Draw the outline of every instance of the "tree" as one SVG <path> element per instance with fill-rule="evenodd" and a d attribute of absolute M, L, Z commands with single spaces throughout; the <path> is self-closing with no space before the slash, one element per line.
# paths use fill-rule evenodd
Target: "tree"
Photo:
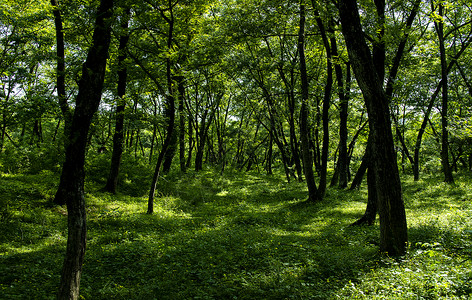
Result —
<path fill-rule="evenodd" d="M 176 92 L 174 88 L 174 81 L 172 75 L 171 57 L 167 57 L 165 61 L 166 63 L 166 68 L 167 90 L 165 97 L 166 103 L 165 102 L 166 128 L 166 136 L 158 157 L 151 183 L 151 186 L 149 194 L 147 213 L 151 215 L 154 211 L 154 201 L 156 186 L 161 172 L 161 168 L 167 152 L 172 142 L 174 133 L 175 121 L 175 96 Z M 166 46 L 168 51 L 171 52 L 173 48 L 174 30 L 175 21 L 174 14 L 174 7 L 177 2 L 174 4 L 170 0 L 167 8 L 163 9 L 158 6 L 156 8 L 166 22 L 168 26 Z M 158 86 L 159 86 L 157 80 L 154 80 Z"/>
<path fill-rule="evenodd" d="M 446 183 L 454 183 L 451 166 L 449 160 L 449 148 L 448 117 L 448 76 L 445 45 L 444 34 L 444 4 L 442 0 L 438 4 L 438 16 L 435 20 L 435 28 L 437 33 L 439 44 L 441 68 L 442 98 L 442 106 L 441 123 L 442 127 L 441 142 L 441 160 Z M 432 11 L 434 12 L 434 0 L 431 0 Z"/>
<path fill-rule="evenodd" d="M 71 124 L 66 151 L 66 156 L 61 175 L 61 181 L 68 211 L 68 235 L 66 252 L 61 274 L 61 280 L 57 299 L 78 299 L 82 266 L 86 245 L 86 215 L 84 193 L 84 171 L 85 155 L 87 144 L 87 137 L 92 118 L 99 106 L 104 81 L 107 57 L 111 36 L 111 23 L 113 0 L 101 0 L 97 13 L 91 47 L 88 52 L 87 59 L 83 65 L 82 74 L 79 84 L 79 90 L 76 100 L 76 105 Z"/>
<path fill-rule="evenodd" d="M 369 115 L 369 126 L 372 137 L 372 160 L 376 185 L 376 194 L 378 198 L 380 221 L 380 250 L 392 256 L 402 255 L 406 253 L 407 247 L 407 227 L 405 210 L 402 195 L 401 186 L 396 159 L 388 105 L 388 100 L 374 65 L 373 59 L 364 37 L 356 0 L 344 0 L 337 3 L 341 19 L 342 29 L 349 55 L 357 81 L 363 93 L 365 102 Z"/>
<path fill-rule="evenodd" d="M 106 191 L 112 193 L 116 193 L 119 172 L 123 150 L 124 132 L 124 116 L 126 103 L 124 97 L 126 93 L 127 75 L 127 68 L 125 64 L 127 48 L 127 44 L 129 39 L 128 25 L 130 12 L 128 8 L 123 17 L 122 15 L 121 28 L 122 31 L 119 37 L 118 60 L 118 72 L 117 95 L 115 130 L 113 138 L 113 148 L 111 162 L 110 171 L 105 188 Z"/>
<path fill-rule="evenodd" d="M 57 57 L 56 80 L 56 86 L 59 105 L 62 112 L 64 118 L 65 128 L 65 134 L 67 135 L 69 129 L 70 123 L 72 117 L 72 113 L 70 108 L 67 102 L 65 80 L 66 82 L 65 73 L 65 59 L 64 34 L 62 18 L 61 11 L 57 0 L 50 0 L 53 7 L 54 20 L 56 35 L 56 53 Z"/>
<path fill-rule="evenodd" d="M 313 160 L 309 142 L 309 134 L 310 132 L 308 122 L 308 117 L 309 113 L 308 108 L 308 99 L 309 93 L 308 88 L 308 80 L 305 57 L 305 19 L 306 9 L 303 0 L 301 0 L 300 9 L 300 19 L 298 47 L 300 58 L 300 73 L 301 79 L 302 101 L 300 111 L 300 136 L 302 148 L 302 156 L 304 172 L 308 190 L 308 201 L 312 202 L 321 200 L 322 196 L 319 193 L 315 181 L 313 169 Z"/>

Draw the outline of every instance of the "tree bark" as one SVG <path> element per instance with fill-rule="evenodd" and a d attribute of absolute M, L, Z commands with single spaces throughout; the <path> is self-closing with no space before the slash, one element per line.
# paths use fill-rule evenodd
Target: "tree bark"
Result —
<path fill-rule="evenodd" d="M 351 224 L 351 226 L 368 225 L 373 225 L 375 221 L 378 209 L 378 201 L 376 192 L 377 188 L 375 180 L 375 175 L 372 168 L 367 171 L 368 198 L 366 209 L 363 216 L 358 220 Z"/>
<path fill-rule="evenodd" d="M 110 170 L 105 189 L 107 192 L 115 194 L 116 192 L 121 161 L 123 151 L 124 131 L 124 116 L 126 103 L 123 98 L 126 94 L 127 74 L 127 69 L 125 63 L 126 57 L 126 49 L 129 38 L 129 33 L 127 32 L 129 15 L 131 14 L 129 8 L 126 12 L 126 17 L 121 24 L 121 28 L 123 31 L 122 35 L 120 36 L 118 52 L 118 65 L 117 102 L 115 126 L 115 132 L 113 138 L 113 146 Z"/>
<path fill-rule="evenodd" d="M 66 150 L 66 156 L 61 175 L 68 212 L 68 237 L 66 253 L 63 265 L 58 295 L 58 299 L 78 299 L 82 266 L 86 245 L 86 216 L 84 194 L 84 179 L 85 175 L 84 168 L 87 137 L 92 118 L 99 106 L 106 68 L 106 63 L 111 36 L 111 21 L 113 0 L 102 0 L 98 9 L 94 33 L 92 39 L 92 44 L 82 71 L 82 76 L 79 82 L 79 89 L 76 101 L 76 106 L 72 120 L 70 132 Z"/>
<path fill-rule="evenodd" d="M 454 183 L 454 181 L 452 173 L 452 169 L 449 162 L 449 149 L 448 126 L 448 69 L 446 59 L 446 53 L 444 39 L 444 22 L 441 20 L 435 22 L 435 27 L 437 34 L 439 42 L 440 52 L 441 72 L 442 92 L 442 107 L 441 122 L 442 126 L 441 145 L 441 159 L 444 175 L 445 176 L 444 181 L 448 183 Z M 442 1 L 439 1 L 439 16 L 444 17 L 444 5 Z M 433 8 L 435 2 L 432 0 L 431 3 Z"/>
<path fill-rule="evenodd" d="M 328 162 L 329 140 L 329 112 L 331 97 L 333 81 L 332 52 L 328 37 L 323 23 L 317 11 L 315 9 L 316 21 L 320 31 L 324 46 L 326 50 L 327 76 L 324 92 L 323 102 L 322 109 L 322 117 L 323 137 L 321 155 L 320 175 L 320 179 L 318 189 L 318 196 L 320 200 L 324 197 L 327 185 L 327 166 Z"/>
<path fill-rule="evenodd" d="M 300 9 L 300 16 L 298 42 L 298 49 L 300 57 L 300 72 L 301 80 L 302 100 L 300 112 L 300 136 L 302 148 L 302 153 L 303 167 L 308 190 L 308 202 L 314 202 L 320 200 L 318 190 L 316 186 L 313 168 L 313 158 L 310 150 L 309 137 L 308 114 L 308 103 L 309 91 L 308 80 L 305 57 L 305 18 L 306 8 L 303 0 L 301 0 Z"/>
<path fill-rule="evenodd" d="M 151 186 L 149 194 L 148 203 L 147 214 L 153 214 L 154 210 L 154 200 L 157 183 L 161 172 L 162 163 L 164 159 L 165 154 L 168 149 L 172 139 L 175 121 L 175 100 L 172 94 L 169 94 L 166 98 L 166 103 L 167 107 L 172 113 L 167 114 L 168 120 L 167 119 L 166 137 L 163 144 L 160 152 L 159 153 L 156 165 L 151 182 Z"/>
<path fill-rule="evenodd" d="M 67 102 L 65 86 L 65 60 L 64 37 L 62 18 L 57 0 L 51 0 L 51 4 L 53 7 L 53 12 L 55 24 L 56 38 L 56 58 L 57 62 L 56 71 L 56 86 L 59 104 L 64 120 L 64 135 L 66 139 L 65 147 L 67 147 L 67 137 L 69 136 L 72 117 L 72 112 Z M 64 187 L 64 185 L 60 183 L 54 198 L 53 203 L 57 205 L 66 205 L 66 197 Z"/>
<path fill-rule="evenodd" d="M 51 4 L 53 7 L 53 11 L 55 24 L 56 38 L 56 57 L 57 61 L 56 74 L 56 86 L 58 97 L 58 102 L 64 118 L 65 130 L 66 137 L 68 133 L 67 131 L 70 125 L 72 114 L 69 106 L 67 102 L 66 94 L 65 81 L 65 60 L 64 37 L 63 26 L 61 12 L 59 8 L 58 0 L 51 0 Z"/>
<path fill-rule="evenodd" d="M 362 91 L 369 116 L 369 126 L 372 137 L 372 163 L 374 167 L 374 171 L 380 219 L 380 250 L 391 256 L 405 255 L 407 248 L 407 226 L 405 210 L 402 195 L 401 185 L 396 158 L 387 97 L 383 89 L 383 85 L 375 68 L 370 51 L 364 38 L 357 4 L 355 0 L 341 0 L 338 4 L 341 19 L 342 29 L 349 55 L 357 81 Z"/>
<path fill-rule="evenodd" d="M 148 201 L 147 214 L 153 214 L 154 210 L 154 200 L 156 187 L 161 171 L 162 164 L 164 159 L 173 139 L 175 122 L 175 98 L 174 82 L 172 76 L 171 63 L 171 59 L 167 57 L 166 65 L 167 93 L 162 94 L 166 94 L 165 115 L 167 120 L 166 136 L 160 152 L 158 158 L 152 179 L 151 184 Z M 167 38 L 167 48 L 171 51 L 174 31 L 174 21 L 173 6 L 169 4 L 169 10 L 170 16 L 168 17 L 161 11 L 162 16 L 167 22 L 169 26 Z M 153 77 L 155 83 L 159 86 L 157 79 Z M 163 91 L 162 87 L 158 88 Z"/>
<path fill-rule="evenodd" d="M 339 61 L 339 58 L 336 59 L 338 60 L 335 64 L 335 72 L 337 80 L 338 88 L 338 95 L 340 103 L 340 109 L 339 116 L 340 114 L 339 141 L 339 154 L 337 166 L 338 174 L 338 187 L 342 189 L 346 188 L 348 183 L 348 151 L 347 147 L 348 133 L 347 123 L 348 119 L 348 112 L 349 104 L 348 93 L 347 88 L 345 91 L 342 68 Z M 338 53 L 336 41 L 335 37 L 331 37 L 331 44 L 333 53 L 332 56 L 334 57 L 338 57 Z M 350 68 L 350 64 L 347 64 L 346 68 Z M 346 74 L 349 74 L 349 70 L 346 70 Z"/>
<path fill-rule="evenodd" d="M 182 76 L 177 77 L 178 93 L 179 104 L 178 108 L 179 116 L 179 154 L 180 168 L 181 172 L 186 173 L 185 150 L 185 122 L 186 116 L 184 111 L 185 95 L 184 77 Z"/>

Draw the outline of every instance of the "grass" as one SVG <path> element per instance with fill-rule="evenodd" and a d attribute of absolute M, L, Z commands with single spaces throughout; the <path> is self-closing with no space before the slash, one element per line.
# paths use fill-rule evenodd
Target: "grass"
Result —
<path fill-rule="evenodd" d="M 306 198 L 305 184 L 296 182 L 286 183 L 281 175 L 268 176 L 252 173 L 219 173 L 207 170 L 202 172 L 183 175 L 173 173 L 160 180 L 154 215 L 145 215 L 147 200 L 147 182 L 129 177 L 123 179 L 121 194 L 111 195 L 99 191 L 103 182 L 92 180 L 87 183 L 88 241 L 81 285 L 81 298 L 86 299 L 468 299 L 472 294 L 472 215 L 470 175 L 457 176 L 455 187 L 442 183 L 440 178 L 428 177 L 416 183 L 404 177 L 404 194 L 408 220 L 410 243 L 408 255 L 396 261 L 378 254 L 378 223 L 370 227 L 348 227 L 364 212 L 366 195 L 365 189 L 353 192 L 330 189 L 323 203 L 308 205 L 302 201 Z M 66 212 L 64 208 L 50 206 L 57 182 L 57 174 L 45 172 L 36 175 L 0 175 L 0 299 L 55 299 L 66 242 Z"/>

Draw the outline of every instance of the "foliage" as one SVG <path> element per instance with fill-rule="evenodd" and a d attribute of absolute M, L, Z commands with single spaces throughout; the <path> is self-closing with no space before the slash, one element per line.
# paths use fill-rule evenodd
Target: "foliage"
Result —
<path fill-rule="evenodd" d="M 221 174 L 208 168 L 200 172 L 188 172 L 185 176 L 173 171 L 160 182 L 155 214 L 145 215 L 145 192 L 138 196 L 132 184 L 124 186 L 116 196 L 100 192 L 95 181 L 87 183 L 88 241 L 80 294 L 85 299 L 377 299 L 393 298 L 400 299 L 464 299 L 472 295 L 471 250 L 472 238 L 470 173 L 457 178 L 455 187 L 442 183 L 440 178 L 431 175 L 417 182 L 404 178 L 404 193 L 409 225 L 410 243 L 408 255 L 395 261 L 377 254 L 378 232 L 377 224 L 371 227 L 348 227 L 362 213 L 365 205 L 366 190 L 352 191 L 329 189 L 324 203 L 309 205 L 304 202 L 305 184 L 296 182 L 286 183 L 280 175 L 267 176 L 230 170 Z M 33 292 L 36 299 L 53 299 L 58 282 L 67 233 L 65 208 L 48 206 L 55 191 L 58 175 L 45 171 L 35 175 L 2 175 L 0 179 L 1 218 L 0 257 L 0 291 L 4 299 L 28 299 Z"/>

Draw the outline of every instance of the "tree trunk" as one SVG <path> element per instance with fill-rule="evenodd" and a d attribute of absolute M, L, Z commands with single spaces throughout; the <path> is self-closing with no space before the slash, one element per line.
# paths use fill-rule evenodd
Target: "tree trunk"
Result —
<path fill-rule="evenodd" d="M 355 0 L 343 0 L 338 3 L 343 33 L 351 62 L 359 85 L 362 91 L 369 116 L 369 125 L 372 138 L 372 162 L 374 169 L 380 219 L 380 250 L 391 256 L 405 255 L 407 248 L 407 226 L 405 210 L 402 195 L 401 185 L 396 158 L 387 97 L 383 89 L 383 85 L 377 72 L 363 33 L 357 4 Z"/>
<path fill-rule="evenodd" d="M 326 50 L 327 76 L 324 92 L 323 102 L 322 109 L 322 118 L 323 136 L 321 156 L 320 175 L 320 180 L 318 190 L 318 196 L 320 200 L 324 197 L 327 185 L 327 166 L 328 162 L 329 140 L 329 112 L 331 97 L 333 81 L 332 53 L 328 38 L 323 22 L 319 16 L 318 11 L 315 10 L 316 20 L 318 26 L 320 31 L 324 46 Z"/>
<path fill-rule="evenodd" d="M 53 11 L 55 24 L 56 38 L 56 56 L 57 61 L 56 74 L 56 85 L 59 105 L 64 119 L 64 134 L 66 143 L 70 133 L 72 114 L 71 110 L 67 102 L 65 86 L 65 61 L 64 38 L 62 19 L 61 13 L 58 4 L 57 0 L 51 0 L 51 4 L 53 7 Z M 53 203 L 57 205 L 66 205 L 66 198 L 64 186 L 60 184 L 55 196 Z M 65 144 L 66 148 L 67 144 Z"/>
<path fill-rule="evenodd" d="M 359 189 L 363 179 L 364 175 L 365 174 L 368 167 L 369 158 L 370 154 L 370 143 L 370 139 L 369 139 L 366 147 L 365 152 L 360 165 L 352 181 L 350 188 L 350 190 Z"/>
<path fill-rule="evenodd" d="M 111 37 L 111 21 L 113 0 L 102 0 L 98 9 L 94 33 L 92 39 L 92 45 L 88 53 L 86 61 L 83 66 L 82 76 L 79 83 L 79 89 L 76 101 L 76 107 L 72 120 L 70 132 L 66 150 L 66 156 L 61 175 L 61 181 L 68 211 L 68 237 L 66 253 L 63 265 L 59 290 L 57 299 L 78 299 L 82 266 L 86 245 L 86 216 L 84 194 L 84 179 L 85 175 L 84 168 L 87 137 L 92 118 L 99 106 L 104 79 L 109 46 Z"/>
<path fill-rule="evenodd" d="M 268 175 L 272 175 L 273 173 L 272 167 L 273 153 L 273 140 L 271 135 L 269 133 L 269 145 L 267 151 L 267 173 Z"/>
<path fill-rule="evenodd" d="M 167 122 L 166 135 L 160 152 L 158 157 L 151 184 L 148 201 L 147 213 L 151 215 L 154 211 L 154 200 L 157 183 L 160 175 L 162 164 L 166 156 L 166 154 L 173 141 L 175 122 L 175 94 L 174 83 L 171 66 L 171 58 L 166 58 L 166 68 L 167 92 L 165 92 L 164 88 L 160 85 L 158 80 L 153 77 L 156 84 L 163 95 L 166 94 L 166 101 L 164 114 Z M 169 1 L 169 16 L 164 17 L 169 26 L 167 37 L 167 48 L 170 52 L 172 48 L 174 33 L 174 16 L 173 7 Z"/>
<path fill-rule="evenodd" d="M 172 139 L 175 120 L 175 116 L 173 113 L 167 115 L 169 118 L 167 122 L 168 123 L 166 131 L 166 137 L 165 139 L 158 157 L 151 184 L 148 201 L 148 205 L 147 214 L 153 214 L 154 210 L 154 202 L 155 192 L 158 180 L 161 172 L 161 168 L 165 155 L 166 151 L 167 151 Z M 175 111 L 175 103 L 173 95 L 167 95 L 167 105 L 169 110 Z"/>
<path fill-rule="evenodd" d="M 175 153 L 177 149 L 178 137 L 180 137 L 176 134 L 173 134 L 172 139 L 168 148 L 165 155 L 162 167 L 163 174 L 167 174 L 170 170 Z M 176 126 L 174 123 L 174 127 L 173 131 L 175 132 L 176 130 Z"/>
<path fill-rule="evenodd" d="M 116 193 L 117 184 L 123 150 L 124 132 L 124 120 L 125 106 L 126 104 L 123 98 L 126 94 L 127 70 L 125 63 L 126 57 L 126 49 L 129 38 L 129 33 L 127 32 L 129 15 L 131 14 L 129 8 L 126 12 L 126 18 L 122 21 L 121 28 L 124 33 L 120 36 L 118 52 L 119 53 L 118 60 L 118 67 L 117 102 L 115 126 L 115 132 L 113 138 L 113 146 L 110 171 L 105 188 L 106 191 L 110 193 Z"/>
<path fill-rule="evenodd" d="M 335 65 L 335 72 L 337 80 L 338 86 L 338 95 L 340 103 L 340 109 L 339 146 L 339 154 L 337 166 L 338 174 L 338 187 L 342 189 L 346 188 L 348 183 L 348 151 L 347 147 L 348 133 L 347 123 L 348 119 L 348 93 L 344 86 L 342 68 L 338 61 Z M 336 44 L 336 40 L 333 36 L 331 39 L 331 44 L 334 58 L 338 56 L 337 46 Z M 350 67 L 347 63 L 346 77 L 348 77 Z"/>
<path fill-rule="evenodd" d="M 188 118 L 188 152 L 186 164 L 186 168 L 190 168 L 191 167 L 192 157 L 192 152 L 194 147 L 193 130 L 193 121 L 191 115 L 189 115 Z"/>
<path fill-rule="evenodd" d="M 179 106 L 178 105 L 179 117 L 179 154 L 180 168 L 181 172 L 186 172 L 185 153 L 185 122 L 186 116 L 184 112 L 185 91 L 184 80 L 184 76 L 177 77 Z"/>
<path fill-rule="evenodd" d="M 438 37 L 440 50 L 441 71 L 442 93 L 442 109 L 441 120 L 442 128 L 441 151 L 441 160 L 444 174 L 445 178 L 444 181 L 448 183 L 454 183 L 454 181 L 452 173 L 452 169 L 449 162 L 448 120 L 448 74 L 446 58 L 446 53 L 444 41 L 444 36 L 443 29 L 444 25 L 443 21 L 435 21 L 435 26 Z M 444 17 L 444 6 L 443 2 L 439 1 L 439 16 Z M 434 2 L 435 1 L 431 0 L 432 7 L 434 7 Z"/>
<path fill-rule="evenodd" d="M 310 149 L 309 140 L 308 111 L 308 103 L 309 91 L 308 80 L 305 57 L 305 5 L 302 0 L 301 0 L 300 9 L 300 22 L 298 38 L 298 49 L 300 57 L 300 72 L 301 80 L 302 100 L 300 112 L 300 136 L 302 148 L 302 153 L 303 167 L 308 190 L 308 201 L 312 202 L 320 200 L 318 190 L 316 186 L 313 168 L 313 158 Z"/>
<path fill-rule="evenodd" d="M 166 98 L 166 108 L 170 113 L 166 113 L 167 123 L 166 136 L 161 149 L 159 153 L 155 169 L 153 174 L 150 191 L 149 193 L 147 214 L 153 214 L 154 210 L 154 202 L 155 192 L 157 184 L 161 171 L 162 164 L 166 153 L 170 145 L 173 138 L 174 133 L 175 117 L 175 100 L 171 90 L 173 88 L 169 84 L 169 93 Z M 167 64 L 168 76 L 168 80 L 171 80 L 170 75 L 170 63 L 169 60 Z"/>
<path fill-rule="evenodd" d="M 65 84 L 65 57 L 64 40 L 64 36 L 62 20 L 61 12 L 59 8 L 58 0 L 51 0 L 51 4 L 53 7 L 53 11 L 55 24 L 56 40 L 56 56 L 57 61 L 56 74 L 56 85 L 59 105 L 64 118 L 65 130 L 65 135 L 68 136 L 68 129 L 70 126 L 72 115 L 70 108 L 67 102 Z"/>
<path fill-rule="evenodd" d="M 368 169 L 367 173 L 368 195 L 368 199 L 366 209 L 363 216 L 358 220 L 351 224 L 351 226 L 368 225 L 373 225 L 375 221 L 378 209 L 377 188 L 375 180 L 375 175 L 372 169 Z"/>

